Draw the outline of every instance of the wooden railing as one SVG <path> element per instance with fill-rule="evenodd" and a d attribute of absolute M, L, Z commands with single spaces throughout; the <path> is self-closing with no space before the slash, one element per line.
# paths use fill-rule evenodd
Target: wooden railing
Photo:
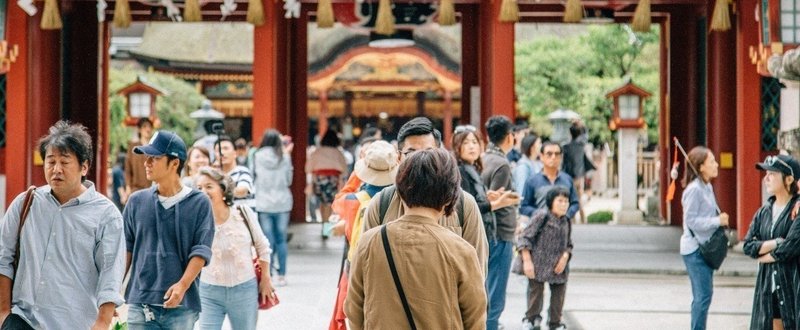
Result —
<path fill-rule="evenodd" d="M 653 194 L 658 191 L 659 171 L 660 165 L 658 152 L 644 152 L 640 151 L 637 163 L 638 187 L 638 191 L 640 195 Z M 608 157 L 607 167 L 608 165 L 607 188 L 612 189 L 618 189 L 618 166 Z M 598 166 L 602 166 L 601 164 L 597 164 Z"/>

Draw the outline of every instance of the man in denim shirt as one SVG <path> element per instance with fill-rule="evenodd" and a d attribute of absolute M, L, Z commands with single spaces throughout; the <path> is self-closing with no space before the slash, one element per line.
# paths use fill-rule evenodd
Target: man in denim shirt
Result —
<path fill-rule="evenodd" d="M 210 203 L 205 194 L 180 184 L 180 174 L 186 160 L 186 147 L 181 138 L 171 132 L 160 131 L 151 139 L 150 144 L 134 148 L 134 153 L 147 155 L 144 165 L 147 178 L 157 184 L 149 189 L 138 191 L 131 196 L 123 212 L 124 225 L 131 277 L 126 292 L 128 306 L 128 329 L 192 329 L 201 309 L 197 277 L 201 270 L 211 259 L 211 246 L 214 234 L 214 225 Z"/>
<path fill-rule="evenodd" d="M 39 141 L 39 151 L 44 161 L 44 175 L 48 184 L 35 190 L 31 207 L 24 223 L 21 237 L 17 236 L 25 193 L 17 195 L 0 224 L 0 321 L 3 329 L 109 329 L 115 308 L 123 303 L 120 293 L 124 272 L 124 244 L 121 215 L 112 202 L 96 191 L 94 184 L 86 179 L 93 155 L 91 139 L 83 126 L 60 121 L 49 129 L 49 134 Z M 20 241 L 20 260 L 17 269 L 12 266 L 18 237 Z"/>
<path fill-rule="evenodd" d="M 579 205 L 578 196 L 573 184 L 572 178 L 564 172 L 560 171 L 563 154 L 561 146 L 551 141 L 543 142 L 540 156 L 544 166 L 542 171 L 534 175 L 526 182 L 523 194 L 523 199 L 520 208 L 520 214 L 530 217 L 537 209 L 547 208 L 545 201 L 545 197 L 547 193 L 553 186 L 560 185 L 568 188 L 570 193 L 570 205 L 566 214 L 568 218 L 572 219 L 579 210 Z"/>

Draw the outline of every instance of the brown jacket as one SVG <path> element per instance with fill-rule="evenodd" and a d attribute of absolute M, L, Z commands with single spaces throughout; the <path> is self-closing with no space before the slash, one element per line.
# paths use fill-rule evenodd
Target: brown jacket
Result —
<path fill-rule="evenodd" d="M 456 209 L 450 216 L 444 216 L 439 220 L 439 224 L 455 233 L 466 241 L 475 248 L 483 274 L 485 277 L 488 264 L 488 244 L 481 214 L 473 196 L 462 190 L 463 206 L 463 213 L 465 218 L 460 227 Z M 377 227 L 384 223 L 380 218 L 380 203 L 382 191 L 373 197 L 364 214 L 364 232 L 372 228 Z M 406 213 L 403 204 L 400 199 L 399 194 L 395 193 L 385 214 L 385 222 L 388 222 L 393 221 Z"/>
<path fill-rule="evenodd" d="M 484 279 L 474 248 L 451 231 L 439 226 L 435 219 L 418 216 L 404 216 L 387 225 L 388 236 L 398 275 L 411 310 L 416 327 L 420 329 L 485 329 L 487 301 L 484 286 Z M 393 329 L 410 328 L 390 271 L 381 236 L 380 226 L 364 233 L 358 246 L 350 273 L 349 288 L 344 308 L 351 329 Z"/>
<path fill-rule="evenodd" d="M 144 163 L 147 157 L 146 155 L 135 154 L 132 148 L 142 145 L 137 142 L 131 142 L 128 146 L 127 154 L 124 171 L 126 187 L 127 186 L 131 188 L 130 193 L 151 187 L 152 183 L 146 177 Z"/>

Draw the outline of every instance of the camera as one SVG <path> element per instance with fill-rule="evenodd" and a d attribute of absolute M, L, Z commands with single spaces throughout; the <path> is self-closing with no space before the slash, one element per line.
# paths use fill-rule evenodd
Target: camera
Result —
<path fill-rule="evenodd" d="M 219 122 L 216 122 L 212 124 L 212 132 L 215 134 L 220 135 L 224 134 L 224 127 L 223 123 Z"/>

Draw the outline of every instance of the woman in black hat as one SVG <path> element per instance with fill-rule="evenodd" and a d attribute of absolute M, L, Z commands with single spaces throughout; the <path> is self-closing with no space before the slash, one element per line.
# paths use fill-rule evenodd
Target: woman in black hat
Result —
<path fill-rule="evenodd" d="M 793 207 L 798 201 L 798 189 L 796 176 L 800 174 L 800 164 L 793 157 L 785 155 L 768 156 L 764 162 L 756 164 L 756 168 L 766 172 L 763 180 L 767 193 L 771 195 L 766 203 L 756 212 L 744 241 L 744 253 L 759 261 L 759 268 L 755 287 L 750 329 L 797 329 L 795 303 L 798 268 L 797 257 L 800 252 L 800 242 L 796 239 L 786 240 L 794 223 Z"/>

